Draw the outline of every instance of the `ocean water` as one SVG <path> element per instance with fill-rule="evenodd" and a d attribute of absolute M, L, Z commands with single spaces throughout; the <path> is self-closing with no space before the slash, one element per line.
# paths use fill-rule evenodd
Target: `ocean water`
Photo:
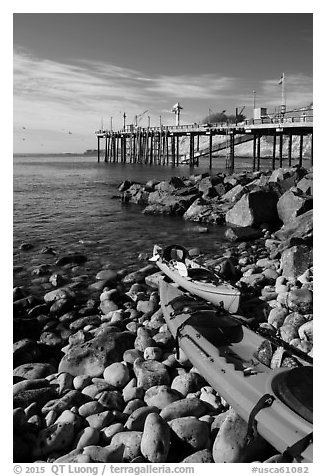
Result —
<path fill-rule="evenodd" d="M 193 172 L 186 166 L 178 168 L 124 164 L 97 163 L 97 157 L 14 156 L 13 238 L 14 286 L 24 285 L 35 293 L 42 279 L 33 277 L 33 270 L 40 264 L 53 264 L 58 257 L 71 252 L 84 253 L 89 260 L 77 270 L 80 274 L 88 274 L 90 282 L 94 282 L 95 273 L 103 266 L 109 266 L 115 269 L 140 267 L 147 264 L 138 262 L 138 254 L 143 253 L 151 255 L 154 242 L 166 246 L 175 242 L 188 247 L 199 247 L 203 253 L 217 254 L 223 243 L 224 227 L 209 225 L 209 233 L 201 234 L 196 231 L 198 224 L 185 221 L 181 218 L 149 216 L 142 215 L 140 206 L 122 203 L 112 197 L 118 194 L 117 188 L 122 181 L 128 179 L 144 183 L 150 179 L 164 180 L 176 175 L 186 176 Z M 51 246 L 56 252 L 56 256 L 41 253 L 42 247 Z M 32 243 L 34 247 L 29 251 L 20 250 L 19 246 L 24 242 Z M 205 167 L 193 169 L 196 174 L 208 170 Z"/>

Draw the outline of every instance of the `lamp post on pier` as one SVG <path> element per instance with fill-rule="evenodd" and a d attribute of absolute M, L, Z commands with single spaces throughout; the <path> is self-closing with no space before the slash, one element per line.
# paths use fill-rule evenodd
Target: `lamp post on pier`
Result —
<path fill-rule="evenodd" d="M 176 126 L 179 126 L 180 124 L 180 112 L 183 108 L 178 101 L 173 107 L 171 111 L 171 112 L 175 113 L 176 117 Z"/>

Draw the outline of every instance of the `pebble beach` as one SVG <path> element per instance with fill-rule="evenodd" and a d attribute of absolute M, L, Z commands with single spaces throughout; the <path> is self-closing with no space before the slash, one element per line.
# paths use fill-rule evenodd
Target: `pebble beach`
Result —
<path fill-rule="evenodd" d="M 246 444 L 247 424 L 205 380 L 182 351 L 176 356 L 176 342 L 163 318 L 158 289 L 159 271 L 155 264 L 149 262 L 152 248 L 134 256 L 133 269 L 113 267 L 104 261 L 91 277 L 85 270 L 91 256 L 78 252 L 58 253 L 54 246 L 40 246 L 26 240 L 19 245 L 25 261 L 33 261 L 34 252 L 44 254 L 44 262 L 31 269 L 32 289 L 25 283 L 14 287 L 13 306 L 13 379 L 14 462 L 101 463 L 201 463 L 286 462 L 285 458 L 258 434 L 250 445 Z M 188 247 L 189 255 L 238 288 L 243 298 L 238 313 L 267 335 L 261 359 L 271 368 L 300 366 L 300 362 L 279 347 L 268 346 L 268 334 L 313 358 L 313 209 L 312 205 L 313 185 L 312 169 L 294 167 L 272 171 L 225 174 L 198 174 L 161 181 L 151 180 L 145 184 L 126 181 L 120 184 L 115 199 L 127 204 L 139 205 L 139 213 L 174 217 L 198 223 L 193 232 L 207 237 L 212 233 L 209 224 L 225 226 L 224 243 L 215 253 L 204 254 L 199 247 Z"/>

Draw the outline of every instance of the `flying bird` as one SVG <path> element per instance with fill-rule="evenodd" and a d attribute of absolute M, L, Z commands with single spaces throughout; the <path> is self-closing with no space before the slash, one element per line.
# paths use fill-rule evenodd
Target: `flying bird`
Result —
<path fill-rule="evenodd" d="M 23 126 L 22 129 L 26 130 L 26 127 Z"/>
<path fill-rule="evenodd" d="M 70 135 L 73 133 L 70 131 L 67 133 Z"/>

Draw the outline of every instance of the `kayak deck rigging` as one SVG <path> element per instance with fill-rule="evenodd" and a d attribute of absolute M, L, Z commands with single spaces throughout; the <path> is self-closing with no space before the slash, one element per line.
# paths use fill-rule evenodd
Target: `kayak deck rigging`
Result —
<path fill-rule="evenodd" d="M 273 369 L 260 360 L 258 349 L 267 339 L 246 326 L 245 317 L 228 315 L 204 302 L 184 295 L 181 290 L 161 279 L 160 286 L 161 305 L 165 319 L 172 334 L 176 338 L 177 346 L 181 348 L 197 370 L 218 393 L 223 397 L 248 424 L 248 428 L 252 426 L 251 418 L 253 418 L 258 432 L 280 452 L 299 448 L 301 453 L 295 456 L 298 461 L 312 462 L 312 447 L 310 435 L 312 431 L 312 368 L 309 361 L 297 355 L 298 369 L 282 367 Z M 259 407 L 260 400 L 265 401 L 272 395 L 271 405 Z M 306 378 L 307 390 L 301 388 Z M 285 352 L 291 355 L 291 349 L 287 348 Z M 307 369 L 304 376 L 302 378 L 302 369 Z M 253 411 L 256 416 L 250 418 Z M 281 343 L 276 341 L 275 347 Z M 296 375 L 290 373 L 296 370 Z M 291 389 L 296 384 L 296 390 Z"/>

